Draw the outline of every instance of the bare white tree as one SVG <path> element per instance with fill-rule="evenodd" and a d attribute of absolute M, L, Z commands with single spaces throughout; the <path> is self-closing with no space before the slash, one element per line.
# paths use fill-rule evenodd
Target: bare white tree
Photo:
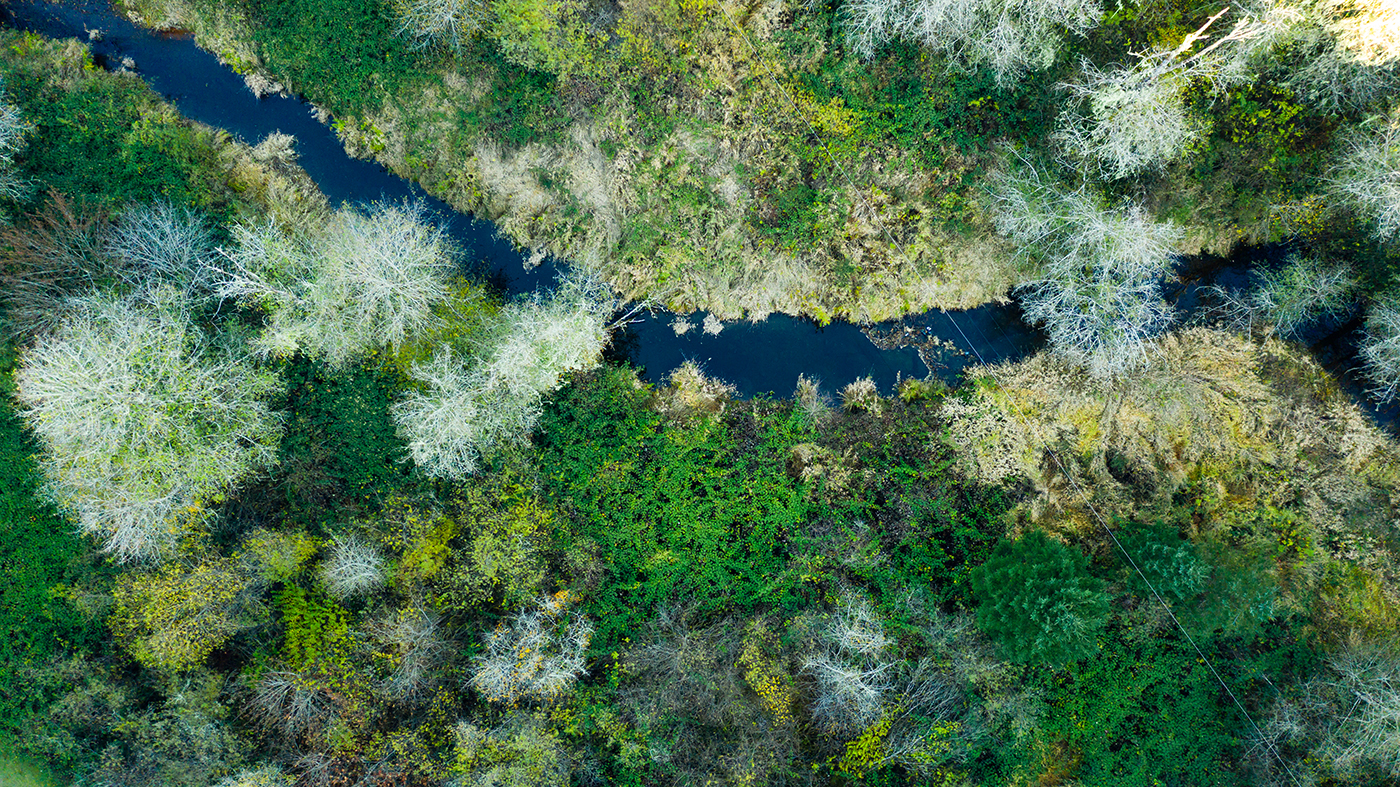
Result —
<path fill-rule="evenodd" d="M 399 15 L 398 33 L 409 38 L 417 48 L 445 48 L 457 51 L 485 26 L 489 18 L 489 5 L 483 0 L 397 0 L 395 5 Z"/>
<path fill-rule="evenodd" d="M 413 366 L 412 378 L 418 386 L 392 407 L 392 415 L 416 465 L 430 476 L 442 478 L 462 478 L 476 472 L 482 455 L 529 433 L 540 413 L 539 396 L 511 397 L 503 389 L 493 386 L 489 376 L 474 368 L 444 347 L 427 363 Z"/>
<path fill-rule="evenodd" d="M 388 697 L 401 700 L 418 697 L 429 688 L 434 672 L 448 660 L 450 653 L 449 644 L 443 635 L 440 616 L 418 601 L 375 622 L 370 629 L 375 639 L 388 648 L 392 662 L 391 671 L 381 688 Z"/>
<path fill-rule="evenodd" d="M 814 679 L 816 690 L 809 709 L 815 721 L 830 732 L 849 733 L 862 730 L 878 720 L 884 708 L 885 701 L 894 689 L 894 661 L 888 652 L 890 642 L 885 633 L 882 621 L 863 599 L 847 599 L 832 616 L 825 632 L 823 647 L 804 662 L 803 671 Z"/>
<path fill-rule="evenodd" d="M 198 512 L 202 502 L 254 469 L 273 462 L 280 435 L 280 422 L 263 401 L 280 383 L 236 351 L 211 345 L 192 325 L 188 297 L 176 289 L 160 288 L 119 297 L 93 295 L 73 301 L 68 316 L 51 334 L 42 336 L 23 356 L 16 377 L 21 412 L 44 446 L 40 461 L 55 499 L 74 513 L 84 531 L 103 536 L 106 548 L 123 561 L 158 556 L 172 545 L 183 522 Z"/>
<path fill-rule="evenodd" d="M 345 535 L 336 538 L 321 566 L 321 576 L 328 592 L 342 600 L 371 591 L 379 587 L 384 582 L 384 560 L 379 548 L 357 536 Z"/>
<path fill-rule="evenodd" d="M 444 345 L 429 362 L 414 366 L 411 376 L 417 385 L 391 412 L 415 463 L 431 476 L 458 479 L 475 472 L 480 460 L 508 442 L 526 437 L 538 419 L 544 395 L 558 387 L 566 373 L 593 367 L 599 360 L 609 337 L 608 319 L 618 305 L 613 295 L 595 279 L 567 277 L 549 298 L 539 294 L 504 309 L 495 330 L 484 341 L 477 359 L 461 358 Z"/>
<path fill-rule="evenodd" d="M 328 686 L 312 677 L 295 672 L 279 670 L 264 673 L 253 686 L 248 699 L 248 715 L 270 729 L 278 730 L 288 737 L 297 737 L 315 730 L 328 722 L 335 712 L 335 699 Z"/>
<path fill-rule="evenodd" d="M 555 698 L 586 672 L 585 653 L 592 637 L 593 626 L 585 617 L 567 615 L 568 590 L 551 596 L 543 596 L 533 609 L 520 610 L 508 624 L 503 622 L 487 638 L 485 651 L 475 659 L 471 685 L 490 701 L 514 705 L 524 699 L 549 700 Z"/>
<path fill-rule="evenodd" d="M 1327 781 L 1361 783 L 1391 783 L 1400 778 L 1400 657 L 1393 643 L 1378 644 L 1352 641 L 1328 659 L 1326 667 L 1291 696 L 1277 698 L 1267 711 L 1246 755 L 1255 770 L 1275 784 L 1282 775 L 1277 768 L 1278 754 L 1286 745 L 1300 754 L 1309 765 L 1292 767 L 1293 772 L 1325 777 Z"/>
<path fill-rule="evenodd" d="M 563 373 L 586 368 L 596 363 L 609 338 L 608 319 L 617 308 L 616 298 L 599 279 L 575 274 L 563 279 L 553 293 L 547 296 L 537 293 L 528 300 L 510 305 L 502 314 L 502 325 L 482 369 L 494 385 L 515 397 L 552 391 L 559 387 Z"/>
<path fill-rule="evenodd" d="M 1188 112 L 1183 99 L 1187 83 L 1178 72 L 1158 76 L 1131 66 L 1117 66 L 1104 70 L 1085 60 L 1081 65 L 1082 76 L 1079 82 L 1061 84 L 1071 93 L 1073 110 L 1063 113 L 1054 140 L 1065 150 L 1079 157 L 1097 163 L 1100 174 L 1109 179 L 1122 178 L 1161 166 L 1182 155 L 1206 131 L 1207 123 Z"/>
<path fill-rule="evenodd" d="M 1319 320 L 1344 314 L 1353 302 L 1360 281 L 1346 264 L 1327 264 L 1312 258 L 1302 258 L 1294 254 L 1282 268 L 1258 270 L 1259 284 L 1254 290 L 1241 294 L 1214 288 L 1224 305 L 1222 317 L 1229 327 L 1244 331 L 1265 327 L 1286 338 L 1295 338 Z"/>
<path fill-rule="evenodd" d="M 844 6 L 847 43 L 860 56 L 868 58 L 892 38 L 902 38 L 946 54 L 956 62 L 990 67 L 999 84 L 1007 84 L 1028 70 L 1048 68 L 1062 43 L 1062 33 L 1081 34 L 1097 25 L 1104 11 L 1095 0 L 917 0 L 857 0 Z"/>
<path fill-rule="evenodd" d="M 1364 365 L 1364 373 L 1370 381 L 1372 393 L 1379 399 L 1387 402 L 1395 399 L 1400 392 L 1400 298 L 1390 296 L 1371 304 L 1365 321 L 1364 336 L 1360 344 L 1359 353 Z"/>
<path fill-rule="evenodd" d="M 201 216 L 188 208 L 179 208 L 161 200 L 148 206 L 136 206 L 127 211 L 106 238 L 106 253 L 118 263 L 123 279 L 132 286 L 144 286 L 155 279 L 171 282 L 187 288 L 202 288 L 210 286 L 215 247 L 211 229 Z"/>
<path fill-rule="evenodd" d="M 1344 140 L 1342 157 L 1332 171 L 1331 180 L 1334 192 L 1357 208 L 1362 214 L 1376 221 L 1376 234 L 1385 241 L 1400 236 L 1400 123 L 1387 123 L 1367 131 L 1356 132 Z"/>
<path fill-rule="evenodd" d="M 32 130 L 32 126 L 24 118 L 17 106 L 0 100 L 0 199 L 17 200 L 28 194 L 29 184 L 19 173 L 13 161 L 14 156 L 26 147 L 26 138 Z M 0 95 L 3 95 L 4 85 L 0 81 Z"/>
<path fill-rule="evenodd" d="M 1337 769 L 1344 773 L 1370 765 L 1391 779 L 1400 779 L 1400 658 L 1393 647 L 1389 650 L 1373 647 L 1350 647 L 1328 662 L 1336 677 L 1335 691 L 1352 700 L 1349 713 L 1336 721 L 1323 747 Z"/>
<path fill-rule="evenodd" d="M 306 236 L 292 237 L 270 224 L 240 225 L 234 231 L 236 246 L 223 251 L 229 267 L 216 271 L 219 296 L 241 298 L 268 311 L 268 326 L 258 342 L 261 352 L 282 357 L 301 351 L 326 358 L 332 365 L 343 365 L 377 347 L 398 348 L 405 340 L 437 323 L 433 308 L 448 297 L 448 282 L 453 266 L 454 252 L 443 228 L 427 224 L 422 207 L 411 205 L 378 205 L 367 213 L 351 207 L 338 211 L 326 226 Z"/>
<path fill-rule="evenodd" d="M 1173 49 L 1163 48 L 1137 55 L 1135 62 L 1100 68 L 1086 60 L 1081 63 L 1081 80 L 1059 85 L 1071 94 L 1071 111 L 1062 113 L 1055 139 L 1068 153 L 1096 163 L 1103 176 L 1114 180 L 1159 167 L 1182 155 L 1205 131 L 1208 123 L 1190 113 L 1185 104 L 1185 91 L 1193 81 L 1204 80 L 1222 88 L 1246 78 L 1252 47 L 1268 40 L 1290 20 L 1282 17 L 1244 13 L 1230 31 L 1210 41 L 1208 29 L 1229 9 L 1217 13 Z"/>
<path fill-rule="evenodd" d="M 1044 326 L 1054 350 L 1085 366 L 1094 376 L 1107 377 L 1127 371 L 1146 359 L 1145 341 L 1168 327 L 1174 314 L 1160 293 L 1160 281 L 1169 273 L 1175 259 L 1173 248 L 1182 233 L 1174 224 L 1155 222 L 1137 205 L 1109 210 L 1084 186 L 1069 191 L 1023 160 L 998 172 L 989 182 L 989 193 L 995 204 L 995 223 L 999 230 L 1019 247 L 1019 253 L 1038 267 L 1038 277 L 1018 288 L 1027 321 Z"/>

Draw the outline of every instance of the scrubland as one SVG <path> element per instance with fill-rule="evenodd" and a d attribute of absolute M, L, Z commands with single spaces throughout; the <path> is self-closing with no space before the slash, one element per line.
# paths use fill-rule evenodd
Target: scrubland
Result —
<path fill-rule="evenodd" d="M 1225 21 L 1177 52 L 1216 10 L 1164 6 L 855 4 L 851 8 L 755 6 L 306 2 L 140 3 L 130 9 L 152 26 L 186 25 L 265 90 L 277 81 L 332 108 L 342 136 L 466 206 L 489 212 L 525 247 L 554 250 L 580 264 L 551 289 L 512 299 L 460 274 L 449 239 L 411 204 L 330 205 L 296 164 L 295 141 L 279 134 L 250 146 L 182 119 L 132 75 L 95 69 L 82 45 L 0 30 L 0 278 L 4 335 L 0 366 L 0 729 L 17 754 L 72 784 L 249 787 L 329 785 L 1388 785 L 1400 778 L 1400 446 L 1296 340 L 1321 321 L 1357 318 L 1368 384 L 1387 397 L 1400 379 L 1394 299 L 1389 97 L 1366 96 L 1356 72 L 1387 79 L 1389 6 L 1344 6 L 1290 27 L 1263 13 Z M 803 376 L 790 397 L 740 397 L 692 363 L 651 384 L 604 356 L 621 298 L 645 295 L 735 318 L 779 310 L 862 319 L 1010 294 L 1049 330 L 1050 348 L 1020 362 L 971 369 L 960 386 L 909 379 L 890 394 L 865 377 L 839 389 Z M 1242 291 L 1219 290 L 1194 325 L 1172 325 L 1156 283 L 1183 247 L 1292 236 L 1296 254 Z M 1103 123 L 1124 105 L 1194 142 L 1172 151 Z M 1074 72 L 1082 87 L 1055 117 L 1053 81 Z M 1295 55 L 1333 83 L 1267 70 Z"/>

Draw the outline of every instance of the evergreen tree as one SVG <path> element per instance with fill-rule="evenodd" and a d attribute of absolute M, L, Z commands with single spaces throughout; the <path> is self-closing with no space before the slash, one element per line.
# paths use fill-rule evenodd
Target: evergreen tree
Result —
<path fill-rule="evenodd" d="M 1000 543 L 988 561 L 974 570 L 970 578 L 977 603 L 977 624 L 1002 647 L 1004 655 L 1013 661 L 1062 663 L 1084 657 L 1095 649 L 1095 637 L 1108 614 L 1108 599 L 1099 580 L 1088 574 L 1086 558 L 1076 550 L 1050 539 L 1038 530 L 1012 542 Z"/>

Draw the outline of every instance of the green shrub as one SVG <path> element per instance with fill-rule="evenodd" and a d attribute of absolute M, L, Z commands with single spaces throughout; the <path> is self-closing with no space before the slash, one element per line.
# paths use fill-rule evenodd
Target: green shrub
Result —
<path fill-rule="evenodd" d="M 410 43 L 395 34 L 399 23 L 393 7 L 383 0 L 247 0 L 255 22 L 253 36 L 270 69 L 308 97 L 336 113 L 361 113 L 376 110 L 389 94 L 406 94 L 421 83 L 424 60 L 412 52 Z"/>
<path fill-rule="evenodd" d="M 60 53 L 59 45 L 33 35 L 4 32 L 3 42 L 16 56 L 0 61 L 0 70 L 11 96 L 33 128 L 27 149 L 16 158 L 23 175 L 39 186 L 33 193 L 41 196 L 48 187 L 72 197 L 112 205 L 164 199 L 179 205 L 200 207 L 220 216 L 228 214 L 227 191 L 216 147 L 208 132 L 195 129 L 161 101 L 142 81 L 100 73 L 86 59 L 79 65 L 81 75 L 65 84 L 54 79 L 67 53 Z"/>
<path fill-rule="evenodd" d="M 1048 538 L 1043 532 L 1035 531 L 1013 542 L 1002 542 L 987 561 L 972 572 L 970 579 L 977 604 L 977 624 L 1002 647 L 1002 652 L 1012 661 L 1060 664 L 1079 659 L 1095 651 L 1097 637 L 1108 612 L 1108 599 L 1101 582 L 1088 574 L 1086 558 L 1077 550 Z"/>
<path fill-rule="evenodd" d="M 276 592 L 274 596 L 284 629 L 283 657 L 293 669 L 299 670 L 315 665 L 324 660 L 345 656 L 348 650 L 349 630 L 346 611 L 333 600 L 318 592 L 309 592 L 296 585 L 288 585 Z"/>
<path fill-rule="evenodd" d="M 292 518 L 323 522 L 342 506 L 369 506 L 410 484 L 411 478 L 404 460 L 406 453 L 388 413 L 396 387 L 395 376 L 367 368 L 352 368 L 338 372 L 323 364 L 299 356 L 286 366 L 288 427 L 279 458 Z"/>
<path fill-rule="evenodd" d="M 1245 783 L 1231 767 L 1245 723 L 1216 679 L 1184 640 L 1168 630 L 1128 641 L 1125 627 L 1116 623 L 1109 628 L 1104 647 L 1086 660 L 1065 665 L 1064 672 L 1046 676 L 1051 711 L 1044 723 L 1047 734 L 1064 738 L 1077 753 L 1079 764 L 1076 782 L 1087 787 L 1166 784 L 1229 785 Z"/>
<path fill-rule="evenodd" d="M 39 450 L 7 403 L 0 407 L 0 531 L 5 535 L 0 540 L 0 737 L 16 735 L 29 716 L 40 711 L 52 695 L 31 684 L 25 676 L 30 670 L 71 649 L 90 647 L 102 633 L 101 620 L 88 619 L 74 602 L 73 587 L 83 582 L 93 569 L 85 560 L 86 544 L 65 518 L 44 501 L 41 492 L 42 478 L 33 457 Z M 0 399 L 9 400 L 13 357 L 8 344 L 0 347 Z"/>
<path fill-rule="evenodd" d="M 508 63 L 498 49 L 482 44 L 474 53 L 479 62 L 471 63 L 490 78 L 489 87 L 479 100 L 457 107 L 457 122 L 464 135 L 470 138 L 481 132 L 514 148 L 531 143 L 549 143 L 561 140 L 569 119 L 556 95 L 557 79 L 550 73 L 520 68 Z"/>
<path fill-rule="evenodd" d="M 251 622 L 247 611 L 258 590 L 257 579 L 250 567 L 230 559 L 215 559 L 188 565 L 172 562 L 156 572 L 127 572 L 120 577 L 113 593 L 116 605 L 111 621 L 112 635 L 144 666 L 174 671 L 187 670 L 197 665 Z"/>
<path fill-rule="evenodd" d="M 659 415 L 644 408 L 649 392 L 634 385 L 630 370 L 604 369 L 562 391 L 541 419 L 538 439 L 540 472 L 546 489 L 573 519 L 558 534 L 563 550 L 580 549 L 593 541 L 607 560 L 601 584 L 585 598 L 584 610 L 599 623 L 594 646 L 605 651 L 661 604 L 681 600 L 695 604 L 702 613 L 780 602 L 798 581 L 787 573 L 787 550 L 811 509 L 801 486 L 786 474 L 788 448 L 802 440 L 794 423 L 742 415 L 736 425 L 711 418 L 686 429 L 664 429 Z"/>
<path fill-rule="evenodd" d="M 520 66 L 549 73 L 566 75 L 570 73 L 587 70 L 593 54 L 589 27 L 584 17 L 586 6 L 581 0 L 496 0 L 492 3 L 493 19 L 489 29 L 507 59 Z"/>
<path fill-rule="evenodd" d="M 1118 539 L 1136 567 L 1126 566 L 1124 570 L 1130 587 L 1143 599 L 1155 603 L 1153 588 L 1166 599 L 1177 602 L 1195 597 L 1204 586 L 1207 571 L 1190 542 L 1183 538 L 1174 528 L 1160 522 L 1154 525 L 1137 525 L 1119 532 Z"/>
<path fill-rule="evenodd" d="M 438 579 L 439 603 L 446 608 L 469 613 L 487 604 L 503 609 L 518 609 L 543 590 L 546 572 L 545 547 L 556 526 L 556 514 L 527 488 L 508 479 L 504 482 L 466 489 L 457 504 L 456 518 L 463 526 L 465 543 L 453 553 L 446 570 Z"/>
<path fill-rule="evenodd" d="M 468 722 L 461 722 L 452 729 L 454 744 L 450 769 L 457 783 L 474 787 L 563 787 L 568 784 L 570 771 L 567 754 L 557 736 L 549 727 L 544 718 L 521 714 L 508 719 L 505 725 L 493 730 L 485 730 Z"/>

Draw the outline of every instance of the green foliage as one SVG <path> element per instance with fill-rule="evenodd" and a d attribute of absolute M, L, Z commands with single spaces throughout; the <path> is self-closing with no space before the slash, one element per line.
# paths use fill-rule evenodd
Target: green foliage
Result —
<path fill-rule="evenodd" d="M 469 487 L 455 503 L 457 521 L 461 523 L 465 544 L 454 552 L 448 568 L 438 580 L 438 601 L 443 607 L 468 613 L 487 603 L 501 610 L 519 608 L 542 591 L 545 578 L 544 545 L 557 526 L 555 513 L 529 490 L 517 482 L 507 482 Z"/>
<path fill-rule="evenodd" d="M 1205 199 L 1178 209 L 1194 223 L 1211 220 L 1216 215 L 1245 227 L 1266 217 L 1271 207 L 1312 196 L 1321 187 L 1328 143 L 1336 126 L 1335 119 L 1298 103 L 1290 92 L 1267 81 L 1257 81 L 1234 88 L 1222 97 L 1198 96 L 1193 100 L 1215 119 L 1213 130 L 1201 143 L 1200 150 L 1181 166 L 1171 190 L 1203 195 Z M 1166 196 L 1172 202 L 1181 197 Z"/>
<path fill-rule="evenodd" d="M 290 82 L 293 87 L 337 114 L 374 111 L 389 94 L 406 93 L 422 83 L 423 56 L 414 54 L 408 42 L 395 34 L 398 23 L 394 10 L 385 0 L 246 0 L 255 22 L 253 36 L 270 69 Z"/>
<path fill-rule="evenodd" d="M 970 596 L 969 577 L 974 569 L 990 552 L 1004 528 L 1004 515 L 1013 503 L 1004 490 L 959 483 L 952 478 L 936 476 L 932 478 L 909 478 L 881 493 L 894 496 L 909 507 L 909 518 L 902 528 L 901 536 L 888 550 L 889 564 L 870 571 L 870 581 L 893 598 L 904 583 L 924 587 L 936 601 L 968 600 Z"/>
<path fill-rule="evenodd" d="M 989 150 L 999 139 L 1028 140 L 1048 134 L 1053 113 L 1052 81 L 1043 75 L 1033 75 L 1014 85 L 998 86 L 992 72 L 981 68 L 950 78 L 940 57 L 930 57 L 911 44 L 895 43 L 867 65 L 855 59 L 827 59 L 818 73 L 819 83 L 807 76 L 807 85 L 819 100 L 839 95 L 847 106 L 864 120 L 869 135 L 886 139 L 928 168 L 941 166 L 951 150 L 966 153 Z"/>
<path fill-rule="evenodd" d="M 406 487 L 411 482 L 402 445 L 388 412 L 397 385 L 394 375 L 361 366 L 337 372 L 325 364 L 299 356 L 284 368 L 288 387 L 286 408 L 289 412 L 287 433 L 282 445 L 278 464 L 285 470 L 285 488 L 292 520 L 317 522 L 336 515 L 339 507 L 372 505 Z"/>
<path fill-rule="evenodd" d="M 1287 172 L 1295 172 L 1307 162 L 1307 150 L 1299 144 L 1309 132 L 1316 133 L 1318 119 L 1309 117 L 1305 107 L 1293 101 L 1290 93 L 1272 86 L 1256 84 L 1234 92 L 1224 112 L 1219 116 L 1217 132 L 1243 148 L 1242 154 L 1250 158 L 1262 175 L 1276 175 Z"/>
<path fill-rule="evenodd" d="M 467 63 L 489 78 L 489 87 L 479 100 L 457 107 L 457 121 L 463 135 L 469 139 L 479 134 L 492 139 L 497 139 L 512 147 L 517 147 L 530 143 L 548 143 L 561 141 L 569 120 L 557 98 L 557 78 L 551 73 L 520 68 L 509 63 L 497 48 L 481 45 L 473 53 L 475 61 Z"/>
<path fill-rule="evenodd" d="M 240 630 L 252 622 L 248 617 L 249 607 L 258 589 L 255 577 L 249 568 L 231 559 L 215 559 L 188 565 L 173 562 L 154 572 L 131 571 L 120 576 L 113 593 L 116 604 L 110 623 L 113 635 L 138 661 L 147 666 L 172 671 L 187 670 L 199 664 Z"/>
<path fill-rule="evenodd" d="M 588 27 L 583 17 L 586 5 L 580 0 L 496 0 L 492 4 L 494 19 L 489 29 L 507 59 L 525 68 L 563 75 L 586 69 L 593 55 Z"/>
<path fill-rule="evenodd" d="M 1086 558 L 1077 549 L 1052 540 L 1040 531 L 1034 531 L 1015 541 L 1000 543 L 986 563 L 974 570 L 970 577 L 977 607 L 977 624 L 1000 644 L 1003 653 L 1012 661 L 1060 664 L 1092 654 L 1108 611 L 1108 600 L 1100 581 L 1088 574 Z"/>
<path fill-rule="evenodd" d="M 102 630 L 101 622 L 84 614 L 77 602 L 77 586 L 108 573 L 104 570 L 93 576 L 94 567 L 86 562 L 87 547 L 65 518 L 44 502 L 40 491 L 42 479 L 33 457 L 38 449 L 10 407 L 6 404 L 0 408 L 0 531 L 5 535 L 0 541 L 0 736 L 14 736 L 30 715 L 39 712 L 50 696 L 24 679 L 27 671 L 67 651 L 91 645 Z M 9 400 L 13 355 L 8 342 L 0 347 L 0 399 Z"/>
<path fill-rule="evenodd" d="M 1210 539 L 1198 544 L 1198 551 L 1209 571 L 1202 595 L 1180 613 L 1183 622 L 1194 634 L 1208 636 L 1239 636 L 1253 634 L 1275 617 L 1280 606 L 1278 578 L 1274 574 L 1276 549 L 1254 543 L 1232 543 L 1217 539 Z"/>
<path fill-rule="evenodd" d="M 1136 566 L 1126 565 L 1124 571 L 1132 591 L 1148 602 L 1155 602 L 1154 589 L 1166 599 L 1177 602 L 1195 597 L 1203 587 L 1206 576 L 1206 568 L 1197 555 L 1191 543 L 1182 537 L 1176 529 L 1160 522 L 1153 525 L 1134 525 L 1126 530 L 1119 529 L 1118 539 Z"/>
<path fill-rule="evenodd" d="M 300 670 L 326 662 L 345 658 L 349 647 L 349 626 L 346 611 L 333 600 L 318 591 L 307 591 L 296 585 L 287 585 L 275 593 L 274 597 L 284 629 L 283 656 L 293 669 Z"/>
<path fill-rule="evenodd" d="M 629 371 L 608 369 L 563 391 L 541 420 L 539 464 L 546 488 L 572 515 L 572 525 L 557 534 L 566 550 L 595 541 L 608 560 L 602 582 L 585 601 L 585 608 L 599 623 L 595 645 L 606 650 L 659 604 L 685 598 L 703 611 L 744 610 L 783 599 L 793 588 L 795 578 L 785 573 L 786 551 L 810 509 L 802 488 L 785 473 L 787 447 L 801 441 L 795 427 L 775 418 L 742 418 L 737 424 L 709 419 L 683 431 L 662 428 L 660 416 L 641 408 L 648 393 L 633 386 Z"/>
<path fill-rule="evenodd" d="M 464 787 L 563 787 L 569 783 L 569 767 L 566 754 L 556 734 L 548 728 L 543 717 L 521 715 L 510 719 L 498 729 L 487 730 L 467 722 L 461 722 L 452 730 L 455 742 L 451 771 Z"/>
<path fill-rule="evenodd" d="M 86 59 L 79 66 L 81 75 L 67 84 L 54 80 L 54 60 L 72 56 L 48 51 L 56 46 L 37 36 L 3 31 L 3 44 L 15 54 L 0 62 L 0 71 L 12 97 L 33 127 L 27 149 L 17 159 L 24 175 L 40 185 L 37 196 L 49 187 L 72 197 L 112 205 L 162 198 L 178 204 L 195 206 L 223 216 L 228 210 L 223 172 L 212 139 L 180 118 L 141 81 L 85 72 L 96 68 Z"/>
<path fill-rule="evenodd" d="M 444 568 L 451 554 L 450 543 L 460 531 L 457 521 L 446 513 L 418 501 L 405 498 L 392 498 L 384 507 L 383 526 L 387 529 L 383 539 L 386 545 L 399 554 L 398 566 L 400 583 L 407 586 L 426 580 L 432 580 Z"/>
<path fill-rule="evenodd" d="M 288 582 L 301 572 L 306 563 L 316 554 L 319 544 L 301 531 L 280 532 L 263 529 L 258 529 L 244 537 L 237 558 L 255 570 L 266 583 Z"/>
<path fill-rule="evenodd" d="M 1050 712 L 1044 726 L 1047 734 L 1065 739 L 1079 754 L 1077 782 L 1089 787 L 1129 784 L 1241 785 L 1244 781 L 1232 768 L 1244 722 L 1222 688 L 1186 642 L 1172 632 L 1162 631 L 1129 640 L 1124 626 L 1115 623 L 1108 629 L 1104 647 L 1083 661 L 1066 664 L 1063 672 L 1047 676 Z"/>
<path fill-rule="evenodd" d="M 104 661 L 77 658 L 50 665 L 36 676 L 36 682 L 63 686 L 63 696 L 18 737 L 17 743 L 70 773 L 74 784 L 129 785 L 133 787 L 205 787 L 241 766 L 251 746 L 233 730 L 231 710 L 219 700 L 227 685 L 224 676 L 200 670 L 168 683 L 161 681 L 150 691 L 141 691 Z"/>

